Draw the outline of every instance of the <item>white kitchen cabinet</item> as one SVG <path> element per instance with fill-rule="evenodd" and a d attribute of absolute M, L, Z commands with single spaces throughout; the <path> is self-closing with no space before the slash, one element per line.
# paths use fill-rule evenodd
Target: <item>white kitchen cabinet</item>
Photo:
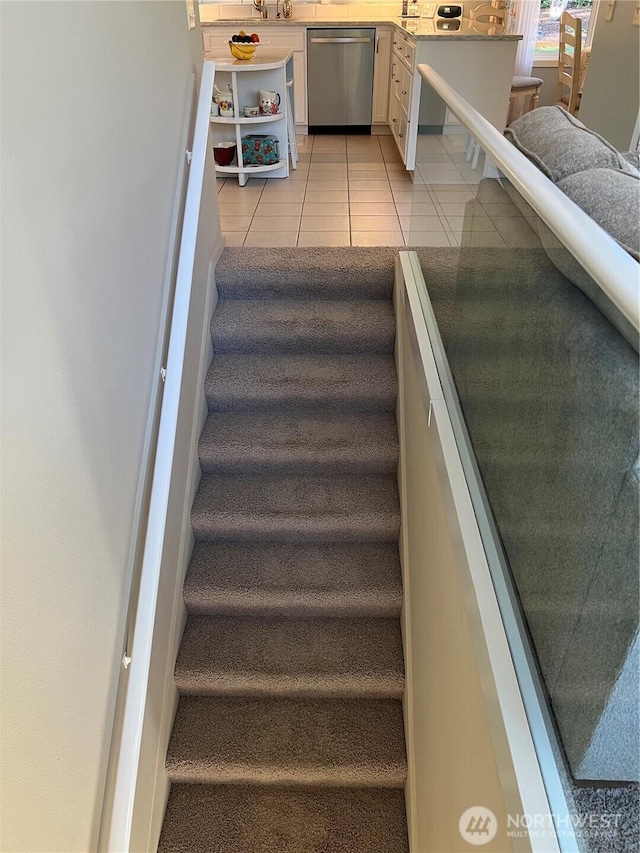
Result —
<path fill-rule="evenodd" d="M 306 29 L 287 26 L 275 33 L 274 26 L 260 26 L 260 20 L 249 20 L 242 25 L 230 24 L 226 27 L 216 27 L 211 31 L 203 31 L 203 39 L 205 54 L 220 53 L 223 48 L 228 49 L 228 42 L 233 34 L 244 28 L 247 33 L 257 33 L 261 39 L 256 51 L 256 60 L 260 59 L 261 48 L 266 51 L 289 50 L 293 52 L 292 70 L 293 80 L 293 90 L 292 103 L 296 125 L 307 125 L 306 45 Z"/>
<path fill-rule="evenodd" d="M 389 78 L 391 55 L 391 44 L 392 34 L 391 29 L 377 27 L 376 32 L 376 49 L 374 67 L 372 116 L 372 124 L 387 124 L 388 120 L 389 100 L 389 91 L 390 87 Z"/>
<path fill-rule="evenodd" d="M 396 31 L 392 38 L 389 119 L 389 125 L 401 155 L 403 162 L 407 165 L 415 150 L 415 134 L 410 133 L 412 121 L 415 125 L 417 134 L 417 117 L 419 110 L 419 91 L 417 104 L 414 95 L 414 78 L 415 42 L 404 34 Z"/>

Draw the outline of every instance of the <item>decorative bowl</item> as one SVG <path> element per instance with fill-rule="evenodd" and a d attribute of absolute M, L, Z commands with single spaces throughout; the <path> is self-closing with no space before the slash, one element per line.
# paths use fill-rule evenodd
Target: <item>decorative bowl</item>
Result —
<path fill-rule="evenodd" d="M 223 142 L 214 143 L 213 149 L 215 162 L 220 166 L 230 166 L 236 154 L 236 142 L 225 141 Z"/>
<path fill-rule="evenodd" d="M 241 61 L 249 61 L 253 58 L 257 45 L 257 43 L 236 42 L 230 41 L 228 42 L 230 51 L 233 57 Z"/>

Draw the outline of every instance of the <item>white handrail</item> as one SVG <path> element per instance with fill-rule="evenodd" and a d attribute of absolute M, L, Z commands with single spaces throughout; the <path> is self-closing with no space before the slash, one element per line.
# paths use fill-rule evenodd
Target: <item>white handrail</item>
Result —
<path fill-rule="evenodd" d="M 140 582 L 122 730 L 114 792 L 113 814 L 126 815 L 124 823 L 111 829 L 109 849 L 127 852 L 130 847 L 134 801 L 140 756 L 162 556 L 167 522 L 169 497 L 185 356 L 189 310 L 191 299 L 199 215 L 201 204 L 215 69 L 214 62 L 204 61 L 194 131 L 169 341 L 165 381 Z"/>
<path fill-rule="evenodd" d="M 417 70 L 423 78 L 436 92 L 527 202 L 600 287 L 636 330 L 640 330 L 640 273 L 638 263 L 612 239 L 610 235 L 573 202 L 462 97 L 428 64 L 419 64 Z"/>

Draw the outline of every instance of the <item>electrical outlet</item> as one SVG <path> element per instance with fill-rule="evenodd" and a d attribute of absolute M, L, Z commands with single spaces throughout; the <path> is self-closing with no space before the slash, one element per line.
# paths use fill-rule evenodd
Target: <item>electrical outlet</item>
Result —
<path fill-rule="evenodd" d="M 615 10 L 616 0 L 609 0 L 607 8 L 606 17 L 606 22 L 612 22 Z"/>
<path fill-rule="evenodd" d="M 437 6 L 437 4 L 426 4 L 422 6 L 422 18 L 432 19 L 434 18 Z"/>
<path fill-rule="evenodd" d="M 636 3 L 632 24 L 634 26 L 640 27 L 640 0 Z"/>

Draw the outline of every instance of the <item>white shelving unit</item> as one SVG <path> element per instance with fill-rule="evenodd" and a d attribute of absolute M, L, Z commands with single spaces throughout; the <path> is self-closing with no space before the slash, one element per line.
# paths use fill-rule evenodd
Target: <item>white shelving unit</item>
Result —
<path fill-rule="evenodd" d="M 289 174 L 289 147 L 287 115 L 286 65 L 292 56 L 292 50 L 264 51 L 258 45 L 254 59 L 247 61 L 235 60 L 229 55 L 225 57 L 210 57 L 216 64 L 215 84 L 220 88 L 230 84 L 234 103 L 234 117 L 211 117 L 211 122 L 218 131 L 214 135 L 216 141 L 236 141 L 236 165 L 224 166 L 216 165 L 216 172 L 227 175 L 238 175 L 239 186 L 244 186 L 250 177 L 255 176 L 286 178 Z M 279 145 L 279 162 L 262 166 L 245 166 L 242 161 L 242 138 L 248 127 L 260 125 L 260 133 L 277 138 Z M 240 115 L 245 105 L 258 106 L 259 90 L 277 92 L 280 97 L 280 111 L 275 115 L 248 117 Z"/>

